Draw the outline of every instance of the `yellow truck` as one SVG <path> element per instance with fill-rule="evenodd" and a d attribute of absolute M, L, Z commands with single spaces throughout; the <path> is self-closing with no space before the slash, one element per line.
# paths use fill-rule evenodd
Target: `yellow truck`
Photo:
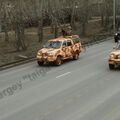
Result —
<path fill-rule="evenodd" d="M 108 61 L 109 67 L 111 70 L 115 68 L 120 66 L 120 42 L 118 42 L 116 46 L 116 48 L 115 46 L 110 54 Z"/>
<path fill-rule="evenodd" d="M 69 59 L 73 59 L 77 60 L 78 59 L 80 54 L 82 50 L 82 48 L 79 36 L 77 35 L 72 35 L 70 36 L 62 36 L 51 40 L 47 40 L 49 41 L 44 45 L 44 47 L 38 51 L 37 56 L 37 61 L 38 65 L 43 65 L 45 63 L 52 63 L 50 62 L 54 63 L 59 66 L 60 65 L 61 65 L 64 60 Z"/>

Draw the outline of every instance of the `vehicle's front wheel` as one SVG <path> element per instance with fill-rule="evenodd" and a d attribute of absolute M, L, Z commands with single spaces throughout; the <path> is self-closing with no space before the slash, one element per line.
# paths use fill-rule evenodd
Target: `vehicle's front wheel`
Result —
<path fill-rule="evenodd" d="M 56 65 L 59 66 L 62 64 L 62 60 L 60 56 L 58 56 L 55 62 Z"/>
<path fill-rule="evenodd" d="M 41 66 L 42 66 L 44 62 L 37 61 L 38 65 Z"/>
<path fill-rule="evenodd" d="M 74 61 L 75 60 L 79 59 L 79 53 L 76 52 L 73 57 Z"/>
<path fill-rule="evenodd" d="M 116 67 L 112 64 L 109 64 L 109 69 L 112 70 Z"/>

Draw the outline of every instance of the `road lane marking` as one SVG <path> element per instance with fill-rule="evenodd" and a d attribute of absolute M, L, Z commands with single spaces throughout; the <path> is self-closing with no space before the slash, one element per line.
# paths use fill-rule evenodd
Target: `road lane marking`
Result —
<path fill-rule="evenodd" d="M 71 74 L 71 72 L 66 72 L 68 73 L 65 73 L 56 77 L 57 78 L 59 78 L 65 76 L 69 74 Z"/>

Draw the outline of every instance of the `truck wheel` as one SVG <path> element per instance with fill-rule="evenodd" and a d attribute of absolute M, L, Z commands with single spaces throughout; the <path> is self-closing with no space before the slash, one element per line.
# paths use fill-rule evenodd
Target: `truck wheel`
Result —
<path fill-rule="evenodd" d="M 79 53 L 76 52 L 73 57 L 74 61 L 75 60 L 79 59 Z"/>
<path fill-rule="evenodd" d="M 62 64 L 62 60 L 60 56 L 58 56 L 55 62 L 56 65 L 59 66 Z"/>
<path fill-rule="evenodd" d="M 37 61 L 38 65 L 41 66 L 42 66 L 44 62 Z"/>
<path fill-rule="evenodd" d="M 109 64 L 109 69 L 112 70 L 116 67 L 112 64 Z"/>

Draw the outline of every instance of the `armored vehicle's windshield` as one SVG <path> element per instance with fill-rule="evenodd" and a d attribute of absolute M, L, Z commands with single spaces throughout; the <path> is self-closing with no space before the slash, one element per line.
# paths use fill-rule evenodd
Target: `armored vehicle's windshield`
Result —
<path fill-rule="evenodd" d="M 49 41 L 45 44 L 45 48 L 56 48 L 57 49 L 61 47 L 62 43 L 63 42 L 57 41 Z"/>

